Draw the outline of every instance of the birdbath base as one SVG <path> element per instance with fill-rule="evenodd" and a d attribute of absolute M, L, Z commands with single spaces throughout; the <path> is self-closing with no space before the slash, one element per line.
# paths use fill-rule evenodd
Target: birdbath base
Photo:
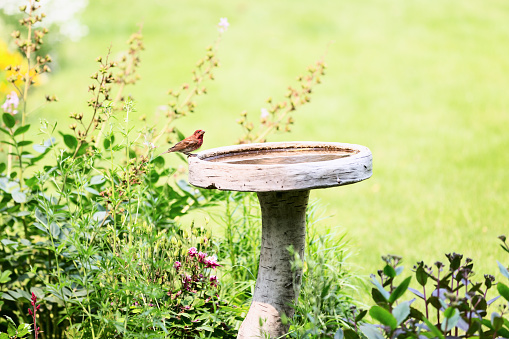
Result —
<path fill-rule="evenodd" d="M 304 253 L 306 228 L 306 210 L 310 191 L 290 191 L 288 192 L 257 192 L 262 214 L 262 239 L 258 275 L 252 302 L 248 313 L 239 330 L 238 338 L 262 338 L 269 334 L 271 338 L 279 337 L 287 333 L 289 324 L 284 325 L 281 320 L 282 313 L 291 318 L 294 312 L 291 304 L 297 300 L 301 282 L 302 269 L 296 268 L 292 271 L 291 262 L 294 258 L 290 254 L 287 247 L 291 246 L 302 258 Z"/>
<path fill-rule="evenodd" d="M 204 188 L 236 191 L 257 192 L 262 212 L 262 238 L 258 276 L 251 306 L 239 330 L 238 338 L 279 338 L 288 332 L 288 324 L 283 324 L 282 315 L 292 317 L 294 312 L 292 305 L 297 299 L 300 289 L 302 269 L 296 267 L 292 270 L 292 259 L 287 247 L 292 246 L 295 252 L 303 256 L 305 245 L 305 214 L 310 190 L 352 184 L 369 178 L 372 173 L 372 155 L 368 148 L 359 145 L 339 143 L 304 142 L 249 144 L 223 147 L 200 152 L 194 157 L 189 157 L 189 182 L 193 185 Z"/>

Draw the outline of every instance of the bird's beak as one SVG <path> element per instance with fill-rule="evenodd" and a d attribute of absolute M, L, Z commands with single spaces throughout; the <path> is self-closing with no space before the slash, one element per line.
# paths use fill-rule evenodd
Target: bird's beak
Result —
<path fill-rule="evenodd" d="M 200 133 L 201 135 L 205 134 L 205 131 L 202 130 Z"/>

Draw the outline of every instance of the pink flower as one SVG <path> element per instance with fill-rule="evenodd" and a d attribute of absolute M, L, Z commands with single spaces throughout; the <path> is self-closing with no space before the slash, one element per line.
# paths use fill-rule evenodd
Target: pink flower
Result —
<path fill-rule="evenodd" d="M 146 135 L 144 135 L 145 141 L 143 144 L 149 147 L 149 149 L 153 149 L 157 147 L 154 144 L 148 140 Z"/>
<path fill-rule="evenodd" d="M 214 256 L 210 256 L 206 258 L 205 259 L 205 263 L 207 268 L 215 268 L 219 266 L 220 266 L 217 262 L 217 258 Z"/>
<path fill-rule="evenodd" d="M 6 100 L 2 106 L 1 106 L 5 113 L 17 114 L 19 112 L 15 109 L 18 107 L 19 103 L 19 99 L 15 91 L 12 91 L 11 93 L 6 96 Z"/>
<path fill-rule="evenodd" d="M 196 256 L 198 252 L 196 248 L 197 247 L 191 247 L 188 251 L 189 256 L 192 257 Z"/>
<path fill-rule="evenodd" d="M 179 261 L 175 261 L 174 265 L 173 266 L 178 272 L 179 268 L 180 270 L 181 264 Z"/>
<path fill-rule="evenodd" d="M 200 251 L 197 256 L 198 260 L 198 262 L 203 263 L 204 263 L 205 258 L 207 257 L 207 253 L 202 252 Z"/>
<path fill-rule="evenodd" d="M 229 25 L 227 18 L 220 18 L 220 22 L 218 24 L 218 31 L 221 33 L 225 32 L 228 29 Z"/>

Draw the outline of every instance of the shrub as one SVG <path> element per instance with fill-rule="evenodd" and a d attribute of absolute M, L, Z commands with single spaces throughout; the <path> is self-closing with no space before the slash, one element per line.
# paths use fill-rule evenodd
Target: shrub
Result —
<path fill-rule="evenodd" d="M 360 329 L 368 339 L 391 338 L 509 338 L 509 321 L 507 317 L 509 302 L 509 287 L 501 282 L 496 283 L 493 275 L 485 275 L 482 282 L 473 281 L 473 260 L 455 252 L 445 255 L 449 263 L 435 262 L 431 267 L 419 261 L 413 268 L 415 279 L 422 289 L 418 290 L 410 287 L 411 275 L 397 285 L 395 279 L 403 273 L 400 256 L 388 255 L 383 257 L 385 264 L 384 268 L 378 271 L 378 278 L 372 274 L 371 281 L 374 286 L 370 292 L 376 305 L 369 309 L 369 315 L 381 325 L 361 324 Z M 498 311 L 487 312 L 501 296 L 503 300 Z M 406 301 L 400 301 L 407 290 L 418 298 Z M 495 285 L 499 295 L 488 300 L 488 293 Z M 509 272 L 502 264 L 498 263 L 502 275 L 509 280 Z M 502 248 L 509 253 L 505 236 L 501 236 Z M 423 303 L 421 310 L 413 305 L 417 299 Z M 356 337 L 360 337 L 360 331 Z"/>

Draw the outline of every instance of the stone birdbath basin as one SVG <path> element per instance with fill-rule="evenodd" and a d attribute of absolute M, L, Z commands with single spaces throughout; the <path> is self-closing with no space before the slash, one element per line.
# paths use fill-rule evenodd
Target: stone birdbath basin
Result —
<path fill-rule="evenodd" d="M 280 142 L 274 143 L 248 144 L 223 147 L 203 151 L 189 158 L 189 183 L 200 188 L 238 191 L 257 192 L 262 214 L 262 240 L 258 275 L 252 302 L 248 313 L 239 330 L 238 338 L 259 338 L 269 334 L 271 339 L 287 334 L 288 327 L 282 324 L 281 315 L 294 316 L 291 304 L 298 296 L 302 272 L 292 273 L 291 262 L 292 258 L 287 249 L 291 245 L 303 258 L 305 243 L 306 210 L 310 190 L 352 184 L 369 178 L 372 174 L 372 155 L 367 147 L 352 144 L 312 142 Z"/>

